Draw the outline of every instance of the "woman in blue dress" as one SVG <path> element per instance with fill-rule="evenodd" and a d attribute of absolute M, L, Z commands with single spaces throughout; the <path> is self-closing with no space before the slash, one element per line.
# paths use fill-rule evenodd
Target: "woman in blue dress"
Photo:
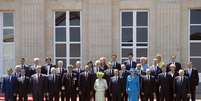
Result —
<path fill-rule="evenodd" d="M 140 86 L 139 75 L 137 75 L 137 71 L 136 71 L 132 69 L 130 70 L 131 74 L 127 77 L 126 89 L 128 96 L 128 101 L 138 101 L 138 99 L 140 92 Z"/>

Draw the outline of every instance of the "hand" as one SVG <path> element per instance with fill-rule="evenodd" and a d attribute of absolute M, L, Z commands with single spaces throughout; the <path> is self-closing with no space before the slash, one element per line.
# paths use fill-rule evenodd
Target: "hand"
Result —
<path fill-rule="evenodd" d="M 81 95 L 82 93 L 80 90 L 79 94 Z"/>
<path fill-rule="evenodd" d="M 144 95 L 144 92 L 141 92 L 142 95 Z"/>
<path fill-rule="evenodd" d="M 110 96 L 112 96 L 112 93 L 110 93 Z"/>
<path fill-rule="evenodd" d="M 121 97 L 123 97 L 123 93 L 121 93 Z"/>
<path fill-rule="evenodd" d="M 65 90 L 65 88 L 66 87 L 62 86 L 62 90 Z"/>
<path fill-rule="evenodd" d="M 190 97 L 191 95 L 192 94 L 188 93 L 187 96 Z"/>
<path fill-rule="evenodd" d="M 176 97 L 176 94 L 173 94 L 174 97 Z"/>

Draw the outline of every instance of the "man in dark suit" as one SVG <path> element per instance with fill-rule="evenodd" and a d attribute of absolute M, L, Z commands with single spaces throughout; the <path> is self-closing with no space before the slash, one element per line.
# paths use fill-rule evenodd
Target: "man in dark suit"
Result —
<path fill-rule="evenodd" d="M 121 70 L 121 65 L 122 64 L 118 63 L 117 59 L 117 55 L 116 54 L 112 54 L 112 59 L 111 64 L 112 62 L 112 68 L 115 69 Z"/>
<path fill-rule="evenodd" d="M 12 74 L 13 71 L 12 68 L 9 68 L 7 71 L 7 77 L 6 75 L 3 79 L 2 91 L 5 95 L 5 101 L 16 101 L 16 97 L 14 96 L 16 96 L 16 92 L 17 88 L 16 90 L 16 84 L 17 78 L 13 75 Z"/>
<path fill-rule="evenodd" d="M 73 90 L 72 95 L 72 96 L 77 97 L 77 95 L 78 95 L 80 91 L 80 86 L 79 88 L 80 82 L 80 76 L 83 71 L 85 71 L 81 68 L 81 64 L 80 61 L 76 61 L 75 66 L 76 67 L 72 70 L 73 76 L 73 84 L 74 84 L 73 88 L 72 92 Z"/>
<path fill-rule="evenodd" d="M 73 77 L 74 77 L 72 72 L 73 66 L 71 65 L 68 66 L 68 72 L 67 70 L 65 71 L 63 76 L 62 79 L 62 83 L 61 90 L 62 90 L 61 94 L 62 92 L 61 97 L 61 101 L 64 101 L 66 98 L 66 101 L 70 101 L 71 98 L 71 101 L 76 101 L 76 95 L 75 95 L 71 92 L 76 92 L 76 86 L 74 80 L 73 82 Z"/>
<path fill-rule="evenodd" d="M 126 88 L 127 78 L 130 73 L 130 72 L 127 71 L 126 68 L 125 64 L 122 64 L 121 66 L 121 70 L 119 71 L 119 75 L 122 81 L 122 87 L 123 85 L 122 90 L 123 94 L 122 99 L 122 101 L 127 101 L 128 97 L 127 93 L 126 92 Z"/>
<path fill-rule="evenodd" d="M 105 73 L 104 78 L 106 79 L 107 83 L 108 86 L 109 84 L 109 83 L 111 79 L 110 79 L 113 75 L 113 71 L 111 62 L 109 62 L 108 65 L 108 69 L 107 69 L 103 72 Z M 111 101 L 111 98 L 109 90 L 110 92 L 110 88 L 109 88 L 107 89 L 105 94 L 108 100 L 109 101 Z"/>
<path fill-rule="evenodd" d="M 51 69 L 53 66 L 53 64 L 51 62 L 51 58 L 50 57 L 46 57 L 45 61 L 46 63 L 43 67 L 42 65 L 41 72 L 42 74 L 49 75 L 51 74 Z"/>
<path fill-rule="evenodd" d="M 159 89 L 160 93 L 160 101 L 172 101 L 172 99 L 169 99 L 172 97 L 169 95 L 173 94 L 171 92 L 173 84 L 171 82 L 171 75 L 170 75 L 166 72 L 166 68 L 162 68 L 162 73 L 159 74 L 158 77 L 159 88 L 161 89 Z M 162 66 L 162 67 L 166 67 L 164 66 L 166 65 Z"/>
<path fill-rule="evenodd" d="M 25 58 L 21 58 L 20 63 L 21 69 L 24 69 L 25 71 L 25 76 L 30 77 L 31 77 L 30 71 L 30 67 L 26 64 L 25 63 Z"/>
<path fill-rule="evenodd" d="M 108 66 L 106 61 L 106 57 L 101 57 L 100 60 L 100 71 L 103 72 L 107 69 L 108 69 Z"/>
<path fill-rule="evenodd" d="M 184 75 L 184 71 L 185 70 L 181 69 L 179 71 L 179 76 L 178 76 L 175 78 L 173 87 L 174 91 L 174 96 L 176 97 L 176 101 L 187 101 L 187 98 L 190 97 L 190 87 L 189 78 L 188 77 Z"/>
<path fill-rule="evenodd" d="M 174 83 L 174 79 L 178 76 L 179 76 L 179 73 L 175 71 L 176 67 L 174 64 L 172 64 L 168 67 L 170 67 L 170 71 L 168 72 L 168 76 L 169 74 L 171 78 L 170 81 L 169 81 L 172 86 L 169 87 L 171 87 L 169 95 L 171 97 L 169 98 L 173 100 L 172 101 L 176 100 L 175 99 L 173 95 L 174 95 L 173 87 Z"/>
<path fill-rule="evenodd" d="M 28 77 L 25 75 L 26 73 L 25 69 L 21 69 L 20 75 L 21 74 L 19 78 L 18 76 L 17 89 L 17 90 L 19 94 L 19 101 L 27 101 L 28 99 L 28 94 L 30 90 L 30 81 L 29 77 Z"/>
<path fill-rule="evenodd" d="M 123 87 L 122 84 L 120 76 L 119 78 L 119 73 L 118 69 L 114 69 L 114 76 L 111 77 L 110 79 L 111 79 L 109 84 L 110 92 L 110 96 L 112 96 L 112 101 L 122 101 L 121 98 L 123 94 L 122 87 Z"/>
<path fill-rule="evenodd" d="M 130 70 L 131 68 L 135 69 L 136 67 L 136 63 L 137 62 L 133 61 L 133 55 L 134 54 L 130 53 L 128 55 L 128 61 L 127 59 L 124 63 L 126 66 L 126 70 Z"/>
<path fill-rule="evenodd" d="M 62 78 L 65 71 L 65 68 L 62 60 L 58 60 L 60 61 L 57 61 L 57 65 L 58 73 Z"/>
<path fill-rule="evenodd" d="M 151 75 L 151 70 L 149 69 L 146 70 L 146 75 L 141 78 L 142 79 L 141 82 L 141 94 L 142 94 L 144 98 L 143 97 L 142 101 L 146 101 L 151 100 L 149 101 L 154 101 L 154 97 L 155 87 L 155 77 Z"/>
<path fill-rule="evenodd" d="M 45 82 L 46 80 L 45 76 L 42 74 L 41 73 L 41 66 L 37 66 L 36 68 L 36 72 L 33 76 L 32 74 L 31 80 L 31 84 L 33 99 L 35 101 L 43 101 L 43 96 L 46 90 L 47 89 L 45 89 L 47 85 L 46 84 Z"/>
<path fill-rule="evenodd" d="M 171 71 L 170 70 L 170 65 L 173 64 L 176 66 L 175 71 L 178 72 L 181 68 L 181 63 L 177 62 L 176 61 L 176 56 L 174 55 L 172 56 L 171 57 L 171 62 L 168 64 L 166 68 L 167 68 L 167 72 Z"/>
<path fill-rule="evenodd" d="M 21 66 L 20 65 L 16 65 L 15 68 L 15 72 L 14 70 L 13 76 L 16 76 L 14 77 L 19 78 L 21 74 L 20 71 L 21 73 Z M 14 99 L 17 99 L 17 95 L 20 93 L 16 90 L 16 92 L 14 93 L 16 93 L 13 97 L 14 101 L 17 101 Z M 16 80 L 15 79 L 14 84 L 17 84 L 19 82 Z"/>
<path fill-rule="evenodd" d="M 59 101 L 59 94 L 61 86 L 61 79 L 60 74 L 59 76 L 56 72 L 56 70 L 53 66 L 51 69 L 51 73 L 48 77 L 48 89 L 49 101 L 55 101 Z M 53 99 L 54 97 L 54 100 Z"/>
<path fill-rule="evenodd" d="M 190 83 L 190 89 L 191 97 L 191 101 L 195 101 L 196 95 L 196 85 L 197 87 L 199 83 L 199 79 L 198 72 L 196 69 L 192 68 L 192 62 L 189 62 L 187 65 L 188 68 L 187 69 L 185 72 L 185 75 L 188 76 Z M 190 100 L 189 97 L 188 100 Z"/>
<path fill-rule="evenodd" d="M 153 60 L 153 65 L 150 67 L 151 71 L 151 75 L 153 75 L 154 76 L 156 80 L 155 79 L 156 84 L 155 82 L 155 88 L 156 100 L 159 101 L 160 101 L 159 87 L 158 78 L 158 76 L 161 72 L 162 74 L 162 71 L 157 64 L 158 60 L 159 59 L 155 58 Z M 166 68 L 164 66 L 166 65 L 162 65 L 161 68 Z"/>
<path fill-rule="evenodd" d="M 92 78 L 92 74 L 90 73 L 88 65 L 85 66 L 85 71 L 81 73 L 80 77 L 80 81 L 79 85 L 80 89 L 80 97 L 79 95 L 80 101 L 90 101 L 90 93 L 93 88 L 91 87 L 93 86 L 91 76 Z"/>

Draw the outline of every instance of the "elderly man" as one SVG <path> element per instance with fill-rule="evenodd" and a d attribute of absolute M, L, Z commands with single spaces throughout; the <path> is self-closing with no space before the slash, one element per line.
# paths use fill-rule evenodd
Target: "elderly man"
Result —
<path fill-rule="evenodd" d="M 178 62 L 176 62 L 176 56 L 174 55 L 172 56 L 171 57 L 171 61 L 167 66 L 167 72 L 171 71 L 170 70 L 170 67 L 168 67 L 172 64 L 174 64 L 176 66 L 175 71 L 178 72 L 181 68 L 181 64 Z"/>
<path fill-rule="evenodd" d="M 30 71 L 30 75 L 32 75 L 36 73 L 36 69 L 39 65 L 40 67 L 40 59 L 38 58 L 34 58 L 34 62 L 32 66 L 31 67 Z"/>
<path fill-rule="evenodd" d="M 192 63 L 193 62 L 189 62 L 188 64 L 187 62 L 187 69 L 185 71 L 185 75 L 189 77 L 190 85 L 191 100 L 191 101 L 195 101 L 196 95 L 196 87 L 197 87 L 199 83 L 199 79 L 198 72 L 195 68 L 191 67 L 193 66 Z"/>
<path fill-rule="evenodd" d="M 184 75 L 184 71 L 185 70 L 181 69 L 179 71 L 179 76 L 178 76 L 175 78 L 173 87 L 174 89 L 174 97 L 176 97 L 176 101 L 187 101 L 188 99 L 186 98 L 190 97 L 190 87 L 189 78 L 188 77 Z"/>
<path fill-rule="evenodd" d="M 31 80 L 31 84 L 33 99 L 35 101 L 43 101 L 43 96 L 46 90 L 47 89 L 45 89 L 47 85 L 46 84 L 46 80 L 45 76 L 41 73 L 41 66 L 37 66 L 36 68 L 36 72 L 33 76 L 32 74 Z"/>

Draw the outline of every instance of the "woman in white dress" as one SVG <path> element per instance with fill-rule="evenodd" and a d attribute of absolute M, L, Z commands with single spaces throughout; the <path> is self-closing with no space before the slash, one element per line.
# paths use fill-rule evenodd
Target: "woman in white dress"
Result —
<path fill-rule="evenodd" d="M 107 83 L 105 79 L 103 79 L 104 73 L 100 72 L 98 72 L 96 73 L 97 77 L 97 78 L 95 82 L 94 87 L 96 93 L 95 94 L 95 101 L 105 101 L 105 92 L 108 88 L 108 87 Z"/>

